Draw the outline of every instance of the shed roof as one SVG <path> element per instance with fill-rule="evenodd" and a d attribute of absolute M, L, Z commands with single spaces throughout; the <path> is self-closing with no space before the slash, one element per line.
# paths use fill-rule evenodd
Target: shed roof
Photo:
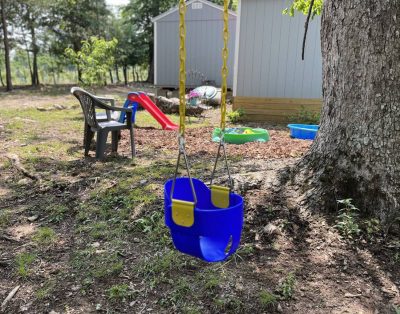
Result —
<path fill-rule="evenodd" d="M 186 6 L 187 6 L 195 2 L 199 2 L 209 6 L 213 8 L 218 10 L 223 11 L 223 7 L 206 0 L 190 0 L 186 2 Z M 169 10 L 153 18 L 152 17 L 152 22 L 155 22 L 179 10 L 179 6 L 177 5 Z M 229 10 L 229 14 L 232 16 L 237 17 L 237 14 L 233 11 Z"/>

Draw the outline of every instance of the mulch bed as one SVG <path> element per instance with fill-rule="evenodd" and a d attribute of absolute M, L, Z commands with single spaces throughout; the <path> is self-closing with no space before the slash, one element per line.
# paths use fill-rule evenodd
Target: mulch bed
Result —
<path fill-rule="evenodd" d="M 311 141 L 297 140 L 289 137 L 289 132 L 284 130 L 269 130 L 271 140 L 266 143 L 260 143 L 256 142 L 239 145 L 227 144 L 227 152 L 229 156 L 241 156 L 245 158 L 260 159 L 300 157 L 308 150 L 312 142 Z M 137 128 L 135 131 L 135 141 L 138 151 L 150 149 L 154 150 L 154 154 L 165 152 L 177 151 L 177 133 L 153 128 Z M 218 147 L 217 143 L 211 141 L 211 135 L 214 128 L 208 127 L 186 129 L 186 149 L 188 155 L 209 155 L 214 156 L 217 152 Z M 119 148 L 120 151 L 129 153 L 130 149 L 129 138 L 129 133 L 123 132 Z"/>

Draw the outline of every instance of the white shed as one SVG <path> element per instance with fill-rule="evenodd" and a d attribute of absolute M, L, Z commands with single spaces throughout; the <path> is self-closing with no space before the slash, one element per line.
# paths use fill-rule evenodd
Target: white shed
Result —
<path fill-rule="evenodd" d="M 293 17 L 281 14 L 289 2 L 280 0 L 239 0 L 236 40 L 234 80 L 234 109 L 243 108 L 248 120 L 254 120 L 276 122 L 285 122 L 303 106 L 309 111 L 320 111 L 322 94 L 322 63 L 320 39 L 320 17 L 316 17 L 310 21 L 307 38 L 307 42 L 304 61 L 301 60 L 301 51 L 306 17 L 299 12 Z"/>
<path fill-rule="evenodd" d="M 223 37 L 222 38 L 223 24 L 223 7 L 205 0 L 191 0 L 186 3 L 187 8 L 186 15 L 186 46 L 187 56 L 186 61 L 187 81 L 186 83 L 188 87 L 192 87 L 202 85 L 205 81 L 214 82 L 218 87 L 221 83 L 221 76 Z M 168 11 L 154 18 L 153 17 L 154 29 L 154 51 L 155 85 L 161 87 L 178 87 L 179 67 L 179 14 L 178 5 Z M 232 89 L 233 83 L 233 72 L 236 26 L 236 14 L 230 10 L 229 19 L 229 27 L 230 35 L 228 48 L 230 53 L 228 64 L 229 70 L 228 83 L 228 87 Z"/>

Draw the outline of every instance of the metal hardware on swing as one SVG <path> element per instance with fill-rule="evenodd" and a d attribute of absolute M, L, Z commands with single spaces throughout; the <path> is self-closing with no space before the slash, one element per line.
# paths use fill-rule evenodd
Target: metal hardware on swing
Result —
<path fill-rule="evenodd" d="M 175 187 L 179 166 L 181 155 L 183 155 L 186 168 L 191 187 L 194 203 L 196 206 L 197 202 L 197 198 L 192 178 L 190 172 L 190 170 L 188 161 L 185 148 L 185 140 L 183 136 L 179 134 L 178 139 L 178 141 L 179 151 L 175 170 L 174 179 L 172 184 L 170 197 L 173 199 L 173 195 Z"/>

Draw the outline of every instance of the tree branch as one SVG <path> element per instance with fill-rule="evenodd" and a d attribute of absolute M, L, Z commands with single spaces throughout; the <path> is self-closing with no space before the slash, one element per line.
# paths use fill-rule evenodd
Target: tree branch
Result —
<path fill-rule="evenodd" d="M 315 0 L 311 0 L 309 9 L 307 17 L 305 24 L 305 30 L 303 39 L 302 50 L 302 59 L 304 62 L 305 48 L 307 35 L 309 23 L 312 12 L 312 10 Z"/>

